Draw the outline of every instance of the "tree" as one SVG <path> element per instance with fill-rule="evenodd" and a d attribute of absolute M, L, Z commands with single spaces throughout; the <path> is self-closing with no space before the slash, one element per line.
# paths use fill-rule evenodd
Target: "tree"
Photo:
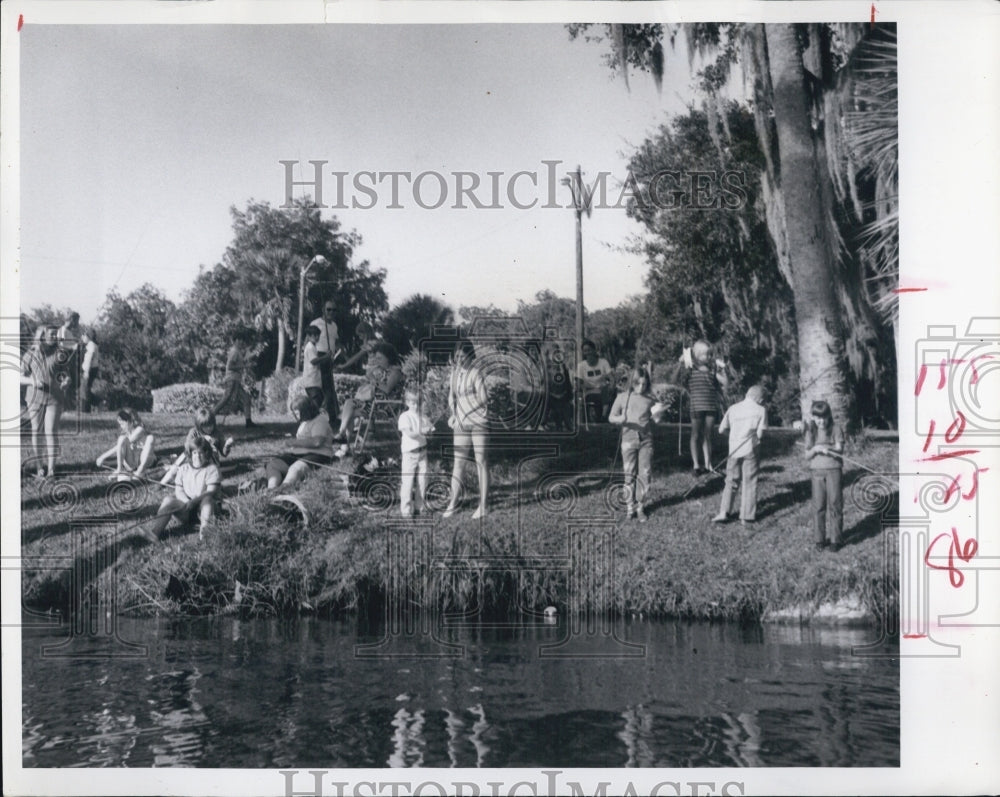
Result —
<path fill-rule="evenodd" d="M 885 344 L 875 307 L 888 308 L 897 277 L 895 187 L 895 125 L 887 125 L 887 116 L 895 116 L 894 39 L 878 26 L 840 24 L 820 25 L 771 25 L 703 24 L 684 27 L 690 54 L 716 54 L 715 60 L 699 72 L 710 136 L 722 156 L 729 138 L 725 113 L 719 113 L 722 91 L 737 60 L 742 64 L 750 90 L 763 165 L 761 179 L 767 224 L 781 271 L 793 292 L 796 314 L 803 314 L 796 336 L 801 349 L 799 402 L 804 414 L 812 398 L 826 397 L 849 423 L 855 421 L 853 385 L 873 384 L 872 393 L 886 395 L 884 375 L 894 376 L 895 350 Z M 669 34 L 672 44 L 678 28 L 657 30 L 614 25 L 607 28 L 612 50 L 607 61 L 625 73 L 630 66 L 648 67 L 655 74 L 657 59 L 649 42 Z M 871 137 L 872 127 L 859 120 L 865 94 L 891 103 L 891 110 L 880 112 L 881 136 Z M 845 129 L 867 144 L 862 150 L 865 162 L 845 156 Z M 867 181 L 875 182 L 874 201 L 865 209 L 857 191 L 847 203 L 843 197 Z M 862 71 L 859 55 L 872 40 L 882 43 L 882 59 L 868 58 Z M 843 126 L 836 122 L 838 106 L 855 112 Z M 569 35 L 577 37 L 589 26 L 577 26 Z"/>
<path fill-rule="evenodd" d="M 431 337 L 434 327 L 455 325 L 455 316 L 451 308 L 429 295 L 415 294 L 390 310 L 382 321 L 382 334 L 384 339 L 395 347 L 402 357 L 418 346 L 420 341 Z"/>
<path fill-rule="evenodd" d="M 301 270 L 318 254 L 325 258 L 310 269 L 305 311 L 307 316 L 318 315 L 317 307 L 328 297 L 336 303 L 336 322 L 343 338 L 349 339 L 362 319 L 374 324 L 389 306 L 384 290 L 385 270 L 371 268 L 369 262 L 351 263 L 353 251 L 362 241 L 356 232 L 342 232 L 337 218 L 324 219 L 318 206 L 309 198 L 295 200 L 291 208 L 275 208 L 266 202 L 249 201 L 245 212 L 231 207 L 234 237 L 216 268 L 221 271 L 214 284 L 230 282 L 233 296 L 241 309 L 242 320 L 258 330 L 271 333 L 275 370 L 285 366 L 289 360 L 288 346 L 298 314 L 298 293 Z"/>
<path fill-rule="evenodd" d="M 186 360 L 171 331 L 171 320 L 176 306 L 156 288 L 147 283 L 124 297 L 112 288 L 100 310 L 95 330 L 101 349 L 101 373 L 112 388 L 107 400 L 113 405 L 130 404 L 139 410 L 151 408 L 151 390 L 181 381 L 188 381 L 192 376 L 190 360 Z"/>

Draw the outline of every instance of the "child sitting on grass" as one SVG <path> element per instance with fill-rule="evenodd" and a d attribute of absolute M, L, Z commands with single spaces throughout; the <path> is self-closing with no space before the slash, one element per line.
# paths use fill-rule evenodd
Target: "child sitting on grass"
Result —
<path fill-rule="evenodd" d="M 811 421 L 806 425 L 805 444 L 805 455 L 808 461 L 811 476 L 812 498 L 816 547 L 821 550 L 828 547 L 834 552 L 840 550 L 843 521 L 842 462 L 838 454 L 843 452 L 844 440 L 842 431 L 834 420 L 829 402 L 818 400 L 811 403 Z"/>
<path fill-rule="evenodd" d="M 175 517 L 183 524 L 190 524 L 196 516 L 199 521 L 199 541 L 203 538 L 204 527 L 214 517 L 216 500 L 222 477 L 211 456 L 211 447 L 202 437 L 193 442 L 188 461 L 181 465 L 176 471 L 174 496 L 164 497 L 148 536 L 158 541 L 169 523 L 171 516 Z"/>
<path fill-rule="evenodd" d="M 212 462 L 217 466 L 221 466 L 221 460 L 229 455 L 234 443 L 232 436 L 223 441 L 214 413 L 209 408 L 200 408 L 195 415 L 195 424 L 189 431 L 185 439 L 184 450 L 177 458 L 167 471 L 161 481 L 162 485 L 170 483 L 177 471 L 184 462 L 189 460 L 191 451 L 197 439 L 203 439 L 209 445 Z"/>
<path fill-rule="evenodd" d="M 156 438 L 151 434 L 147 434 L 136 411 L 129 409 L 123 409 L 118 412 L 117 422 L 121 433 L 115 445 L 100 455 L 95 462 L 98 468 L 102 467 L 104 462 L 112 456 L 116 456 L 116 469 L 110 478 L 124 480 L 134 477 L 143 477 L 145 471 L 156 465 L 156 457 L 152 450 Z"/>
<path fill-rule="evenodd" d="M 731 406 L 724 415 L 719 427 L 720 434 L 729 431 L 729 451 L 727 462 L 725 486 L 718 515 L 713 518 L 713 522 L 725 522 L 733 512 L 737 490 L 741 497 L 739 517 L 742 523 L 753 523 L 756 518 L 757 494 L 757 482 L 759 471 L 759 447 L 766 424 L 766 412 L 763 406 L 764 392 L 760 386 L 754 385 L 748 389 L 744 400 Z"/>
<path fill-rule="evenodd" d="M 400 506 L 402 517 L 408 517 L 420 513 L 424 508 L 428 477 L 427 435 L 433 431 L 434 426 L 423 410 L 420 392 L 417 387 L 407 387 L 404 394 L 407 410 L 400 415 L 398 421 L 398 429 L 401 434 L 401 483 Z M 413 499 L 414 478 L 416 480 L 417 490 L 415 503 Z"/>
<path fill-rule="evenodd" d="M 653 450 L 652 422 L 659 422 L 666 407 L 652 396 L 650 376 L 644 367 L 638 367 L 632 373 L 628 388 L 625 392 L 619 393 L 612 406 L 608 421 L 622 426 L 621 449 L 628 503 L 627 518 L 637 517 L 640 523 L 647 520 L 643 504 L 651 479 L 651 465 Z"/>

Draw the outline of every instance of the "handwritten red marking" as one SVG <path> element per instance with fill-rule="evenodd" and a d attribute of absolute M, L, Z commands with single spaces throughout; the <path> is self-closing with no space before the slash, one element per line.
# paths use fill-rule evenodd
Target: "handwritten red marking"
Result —
<path fill-rule="evenodd" d="M 917 462 L 931 462 L 940 461 L 952 458 L 964 456 L 969 456 L 980 453 L 980 449 L 963 449 L 961 450 L 949 451 L 922 458 L 915 460 Z"/>
<path fill-rule="evenodd" d="M 976 495 L 978 488 L 978 477 L 980 472 L 986 472 L 990 468 L 981 468 L 977 467 L 973 472 L 972 480 L 973 480 L 972 488 L 968 494 L 959 493 L 963 500 L 972 500 Z M 956 475 L 951 484 L 946 491 L 943 502 L 947 503 L 955 491 L 959 489 L 960 475 Z"/>
<path fill-rule="evenodd" d="M 979 355 L 971 359 L 970 363 L 973 374 L 970 383 L 975 385 L 978 381 L 979 375 L 975 364 L 977 360 L 984 359 L 993 359 L 993 355 L 987 354 Z"/>
<path fill-rule="evenodd" d="M 926 453 L 931 443 L 932 438 L 935 430 L 936 424 L 935 420 L 931 419 L 929 427 L 925 441 L 922 451 Z"/>
<path fill-rule="evenodd" d="M 964 415 L 961 411 L 956 411 L 957 416 L 945 432 L 945 440 L 949 443 L 954 443 L 964 432 L 966 424 L 966 419 Z"/>
<path fill-rule="evenodd" d="M 978 549 L 978 543 L 976 539 L 970 537 L 963 545 L 958 538 L 957 530 L 954 526 L 951 532 L 952 540 L 949 545 L 948 560 L 948 565 L 939 565 L 931 563 L 930 558 L 932 550 L 938 541 L 949 536 L 948 533 L 939 534 L 931 543 L 926 550 L 924 558 L 925 564 L 932 569 L 945 570 L 949 573 L 949 581 L 954 588 L 961 587 L 965 579 L 964 575 L 961 570 L 955 567 L 954 558 L 956 554 L 960 560 L 967 563 L 974 557 Z"/>
<path fill-rule="evenodd" d="M 914 396 L 919 396 L 927 374 L 927 368 L 926 364 L 921 364 L 916 383 L 915 392 Z"/>
<path fill-rule="evenodd" d="M 921 287 L 919 288 L 898 288 L 893 290 L 892 292 L 897 294 L 917 292 L 924 292 L 929 289 L 925 287 Z"/>
<path fill-rule="evenodd" d="M 917 639 L 926 638 L 928 634 L 904 634 L 903 637 L 905 639 Z"/>
<path fill-rule="evenodd" d="M 876 9 L 874 3 L 871 5 L 870 20 L 870 25 L 873 30 L 875 22 Z"/>
<path fill-rule="evenodd" d="M 17 27 L 17 31 L 20 32 L 23 26 L 23 15 L 24 14 L 20 15 L 19 16 Z"/>

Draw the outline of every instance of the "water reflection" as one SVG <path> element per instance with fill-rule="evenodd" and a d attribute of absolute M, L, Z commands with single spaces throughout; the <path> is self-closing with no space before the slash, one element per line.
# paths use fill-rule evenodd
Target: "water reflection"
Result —
<path fill-rule="evenodd" d="M 648 646 L 642 659 L 538 658 L 538 646 L 560 640 L 560 628 L 541 625 L 502 629 L 450 629 L 447 641 L 465 645 L 464 657 L 417 660 L 356 658 L 353 646 L 373 639 L 350 624 L 308 620 L 288 622 L 217 620 L 126 621 L 125 635 L 149 645 L 149 657 L 139 660 L 55 660 L 38 655 L 41 646 L 55 641 L 50 631 L 26 632 L 24 644 L 23 766 L 314 767 L 486 767 L 897 766 L 899 759 L 899 692 L 896 660 L 854 658 L 850 647 L 868 641 L 864 632 L 637 622 L 622 629 L 623 638 Z"/>

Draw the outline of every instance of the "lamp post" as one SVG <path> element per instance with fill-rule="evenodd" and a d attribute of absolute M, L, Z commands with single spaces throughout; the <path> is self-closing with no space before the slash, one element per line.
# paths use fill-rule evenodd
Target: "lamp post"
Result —
<path fill-rule="evenodd" d="M 302 355 L 302 345 L 304 314 L 305 280 L 307 273 L 313 265 L 319 264 L 321 265 L 327 262 L 324 256 L 320 255 L 315 255 L 300 271 L 299 301 L 298 316 L 298 324 L 296 346 L 296 360 L 298 364 L 298 369 L 301 371 L 304 366 Z"/>

